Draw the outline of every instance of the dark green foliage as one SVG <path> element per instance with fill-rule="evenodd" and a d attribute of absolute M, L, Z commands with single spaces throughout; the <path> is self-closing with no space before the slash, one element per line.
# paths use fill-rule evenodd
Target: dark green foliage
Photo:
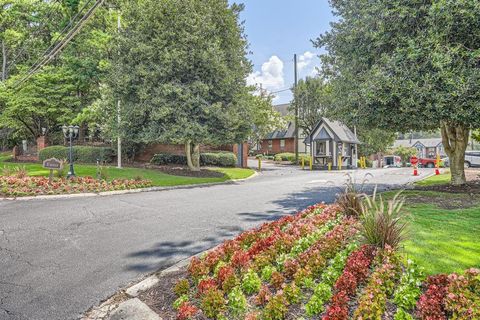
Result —
<path fill-rule="evenodd" d="M 200 154 L 200 161 L 201 165 L 206 166 L 233 167 L 236 165 L 237 160 L 236 156 L 232 153 L 228 152 L 223 152 L 219 153 L 204 153 Z M 163 153 L 161 154 L 157 154 L 151 159 L 150 163 L 157 165 L 168 165 L 172 164 L 181 165 L 187 165 L 187 159 L 185 155 L 179 155 Z"/>
<path fill-rule="evenodd" d="M 116 152 L 112 148 L 106 147 L 99 147 L 77 146 L 73 146 L 73 158 L 74 162 L 87 163 L 96 163 L 97 159 L 101 162 L 111 162 Z M 52 146 L 44 149 L 39 152 L 39 159 L 43 161 L 50 158 L 56 158 L 62 160 L 69 159 L 69 147 L 59 146 Z"/>

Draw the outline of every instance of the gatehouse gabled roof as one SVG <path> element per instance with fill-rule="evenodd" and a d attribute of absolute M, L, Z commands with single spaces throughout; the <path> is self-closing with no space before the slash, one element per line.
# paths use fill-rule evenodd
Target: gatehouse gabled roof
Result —
<path fill-rule="evenodd" d="M 343 123 L 339 121 L 333 120 L 323 117 L 317 124 L 312 132 L 312 134 L 306 137 L 305 142 L 309 143 L 311 141 L 328 139 L 328 137 L 321 136 L 323 131 L 317 132 L 321 125 L 323 124 L 336 136 L 331 139 L 342 142 L 357 144 L 361 144 L 361 143 L 352 131 Z M 327 133 L 328 136 L 328 131 L 322 134 Z"/>

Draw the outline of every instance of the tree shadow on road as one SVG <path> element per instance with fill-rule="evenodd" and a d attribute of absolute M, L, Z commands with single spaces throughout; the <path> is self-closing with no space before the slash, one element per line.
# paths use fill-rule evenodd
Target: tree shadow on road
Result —
<path fill-rule="evenodd" d="M 168 267 L 179 261 L 192 256 L 216 246 L 226 240 L 234 237 L 239 234 L 244 230 L 238 226 L 221 226 L 214 229 L 210 236 L 203 238 L 199 241 L 192 241 L 188 240 L 182 241 L 165 241 L 157 243 L 152 248 L 131 253 L 127 257 L 135 261 L 141 261 L 141 263 L 133 263 L 125 267 L 126 270 L 131 271 L 135 271 L 145 273 L 157 271 Z"/>

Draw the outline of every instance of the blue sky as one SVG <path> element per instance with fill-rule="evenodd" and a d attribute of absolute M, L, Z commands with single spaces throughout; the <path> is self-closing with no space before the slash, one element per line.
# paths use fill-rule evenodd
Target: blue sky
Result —
<path fill-rule="evenodd" d="M 249 57 L 254 65 L 254 72 L 248 78 L 249 83 L 259 83 L 270 92 L 278 91 L 292 86 L 294 80 L 293 69 L 293 55 L 297 53 L 299 61 L 299 78 L 314 74 L 315 67 L 319 65 L 318 55 L 320 51 L 314 48 L 310 40 L 314 39 L 324 32 L 330 29 L 329 23 L 334 19 L 327 0 L 239 0 L 235 2 L 245 3 L 245 9 L 241 17 L 245 22 L 245 29 L 252 53 Z M 290 102 L 291 98 L 291 91 L 276 94 L 274 104 Z"/>

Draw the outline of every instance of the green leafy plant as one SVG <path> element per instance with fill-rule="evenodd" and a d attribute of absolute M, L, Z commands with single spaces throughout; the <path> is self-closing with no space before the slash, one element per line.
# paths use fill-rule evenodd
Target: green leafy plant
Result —
<path fill-rule="evenodd" d="M 181 279 L 175 284 L 174 288 L 174 292 L 177 296 L 181 296 L 189 293 L 190 287 L 189 281 L 186 279 Z"/>
<path fill-rule="evenodd" d="M 231 311 L 232 314 L 237 316 L 242 314 L 246 311 L 248 306 L 247 301 L 247 300 L 240 287 L 236 287 L 232 289 L 228 295 L 228 306 Z"/>
<path fill-rule="evenodd" d="M 277 270 L 276 268 L 270 265 L 266 265 L 262 270 L 261 275 L 261 279 L 266 282 L 269 282 L 272 276 L 273 272 L 276 272 Z"/>
<path fill-rule="evenodd" d="M 242 285 L 241 283 L 242 289 L 246 292 L 244 293 L 251 294 L 256 293 L 260 290 L 261 286 L 261 280 L 257 273 L 254 270 L 250 269 L 249 271 L 245 273 L 242 279 Z"/>
<path fill-rule="evenodd" d="M 283 291 L 286 299 L 290 304 L 295 304 L 300 302 L 302 297 L 301 289 L 292 282 L 284 287 Z"/>
<path fill-rule="evenodd" d="M 305 306 L 306 311 L 307 315 L 311 317 L 315 315 L 319 314 L 325 310 L 324 306 L 326 302 L 330 300 L 333 294 L 332 289 L 330 285 L 323 283 L 321 283 L 314 288 L 314 293 L 307 304 Z"/>
<path fill-rule="evenodd" d="M 178 296 L 180 297 L 176 299 L 173 304 L 174 309 L 177 310 L 182 306 L 182 304 L 189 301 L 189 298 L 187 294 L 182 294 L 184 295 Z"/>
<path fill-rule="evenodd" d="M 406 230 L 407 224 L 404 213 L 402 209 L 405 199 L 400 196 L 401 192 L 397 193 L 392 200 L 385 203 L 381 195 L 377 201 L 376 189 L 372 197 L 366 196 L 361 205 L 361 223 L 360 232 L 365 243 L 384 249 L 387 245 L 394 249 L 398 248 L 399 244 L 406 238 Z"/>
<path fill-rule="evenodd" d="M 394 294 L 394 300 L 395 304 L 400 308 L 398 309 L 403 311 L 407 310 L 411 310 L 415 307 L 416 303 L 421 294 L 421 286 L 422 282 L 425 278 L 424 274 L 423 269 L 419 268 L 412 260 L 408 260 L 403 273 L 400 279 L 400 282 L 397 287 Z"/>
<path fill-rule="evenodd" d="M 288 302 L 283 294 L 277 294 L 268 302 L 264 309 L 263 315 L 263 319 L 268 320 L 283 320 L 285 316 L 288 311 Z"/>
<path fill-rule="evenodd" d="M 201 303 L 201 308 L 207 317 L 213 318 L 215 319 L 225 310 L 226 306 L 226 302 L 223 295 L 222 291 L 215 289 L 210 289 L 203 297 Z"/>

